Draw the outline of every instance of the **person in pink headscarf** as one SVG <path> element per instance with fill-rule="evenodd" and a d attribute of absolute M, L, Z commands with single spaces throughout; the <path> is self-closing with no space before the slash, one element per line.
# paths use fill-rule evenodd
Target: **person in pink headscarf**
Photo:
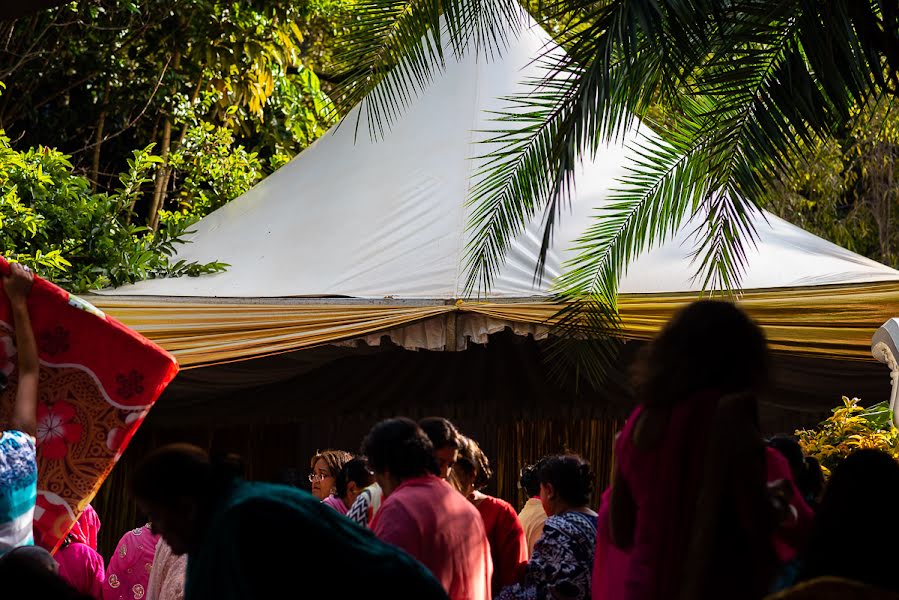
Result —
<path fill-rule="evenodd" d="M 59 566 L 59 576 L 77 591 L 97 600 L 103 600 L 103 585 L 105 578 L 104 561 L 97 551 L 97 539 L 100 527 L 100 520 L 92 506 L 88 505 L 71 530 L 54 557 Z"/>
<path fill-rule="evenodd" d="M 149 523 L 126 533 L 121 539 L 108 565 L 106 582 L 103 586 L 102 600 L 142 600 L 146 597 L 149 579 L 153 564 L 154 556 L 159 537 L 152 532 Z"/>

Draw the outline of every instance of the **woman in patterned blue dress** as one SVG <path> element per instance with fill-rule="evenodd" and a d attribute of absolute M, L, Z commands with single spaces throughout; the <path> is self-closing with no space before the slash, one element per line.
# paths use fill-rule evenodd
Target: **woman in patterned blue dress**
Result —
<path fill-rule="evenodd" d="M 524 583 L 505 588 L 499 596 L 499 600 L 589 600 L 591 596 L 590 585 L 596 536 L 597 514 L 588 507 L 593 485 L 593 474 L 588 462 L 576 455 L 560 455 L 548 459 L 539 471 L 541 501 L 547 515 L 542 536 L 537 542 L 527 566 Z"/>
<path fill-rule="evenodd" d="M 12 416 L 7 428 L 0 433 L 0 556 L 16 547 L 33 544 L 32 526 L 36 499 L 37 469 L 35 444 L 37 396 L 39 372 L 37 347 L 31 326 L 27 302 L 34 275 L 26 268 L 18 264 L 10 264 L 11 274 L 3 279 L 3 286 L 10 304 L 13 323 L 9 323 L 15 330 L 15 351 L 18 356 L 17 393 Z M 5 370 L 0 373 L 0 383 L 5 386 L 9 372 Z M 6 343 L 5 362 L 10 363 L 10 344 Z"/>

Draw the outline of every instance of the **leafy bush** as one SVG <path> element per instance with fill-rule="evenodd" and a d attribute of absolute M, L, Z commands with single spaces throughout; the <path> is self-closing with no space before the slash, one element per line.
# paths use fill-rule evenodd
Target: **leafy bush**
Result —
<path fill-rule="evenodd" d="M 12 148 L 9 138 L 0 129 L 0 253 L 9 258 L 32 266 L 43 276 L 75 292 L 163 276 L 196 275 L 224 270 L 225 265 L 215 262 L 204 264 L 170 260 L 194 219 L 174 220 L 156 232 L 130 224 L 130 211 L 141 194 L 142 186 L 150 182 L 160 159 L 152 154 L 153 145 L 134 152 L 128 163 L 128 170 L 118 176 L 119 186 L 113 193 L 94 193 L 87 178 L 75 174 L 67 156 L 56 150 L 40 147 L 21 152 Z"/>
<path fill-rule="evenodd" d="M 887 402 L 882 402 L 867 408 L 860 406 L 858 398 L 850 399 L 843 396 L 843 405 L 833 409 L 833 414 L 813 429 L 795 431 L 802 449 L 808 455 L 817 459 L 824 470 L 825 476 L 829 476 L 832 469 L 850 454 L 860 449 L 879 449 L 899 460 L 899 431 L 892 425 L 892 413 Z"/>

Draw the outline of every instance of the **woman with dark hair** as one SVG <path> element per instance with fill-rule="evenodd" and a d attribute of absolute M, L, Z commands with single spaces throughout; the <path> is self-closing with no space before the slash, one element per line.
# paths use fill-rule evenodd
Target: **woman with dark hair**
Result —
<path fill-rule="evenodd" d="M 624 587 L 627 600 L 664 600 L 717 598 L 750 599 L 766 595 L 778 565 L 771 542 L 776 519 L 767 495 L 764 446 L 758 428 L 757 403 L 753 394 L 767 381 L 768 355 L 765 337 L 760 328 L 732 303 L 700 300 L 679 311 L 645 350 L 635 370 L 638 404 L 615 443 L 616 469 L 610 499 L 609 520 L 611 540 L 629 556 L 623 582 L 613 582 L 612 588 Z"/>
<path fill-rule="evenodd" d="M 344 465 L 354 457 L 350 453 L 340 450 L 329 449 L 317 453 L 310 459 L 310 472 L 308 479 L 311 484 L 311 494 L 320 500 L 327 501 L 336 493 L 336 477 Z"/>
<path fill-rule="evenodd" d="M 591 597 L 590 586 L 596 536 L 597 516 L 589 507 L 593 486 L 593 475 L 589 462 L 576 455 L 563 455 L 549 458 L 540 469 L 540 497 L 547 515 L 542 536 L 535 546 L 534 551 L 527 565 L 524 583 L 508 587 L 498 596 L 499 600 L 534 600 L 546 598 L 564 598 L 568 600 L 586 600 Z"/>
<path fill-rule="evenodd" d="M 344 464 L 337 475 L 335 485 L 336 493 L 323 502 L 336 510 L 344 516 L 363 490 L 374 482 L 374 474 L 369 470 L 367 459 L 363 457 L 356 457 Z"/>
<path fill-rule="evenodd" d="M 458 456 L 461 436 L 453 424 L 447 419 L 440 417 L 428 417 L 420 420 L 418 424 L 431 441 L 433 448 L 434 463 L 432 472 L 443 479 L 448 479 Z"/>
<path fill-rule="evenodd" d="M 432 458 L 429 469 L 433 474 L 445 480 L 449 479 L 452 472 L 452 467 L 456 460 L 458 453 L 460 435 L 453 424 L 447 419 L 440 417 L 428 417 L 420 420 L 418 424 L 430 441 L 433 447 Z M 366 488 L 359 494 L 347 513 L 347 517 L 361 526 L 370 526 L 375 515 L 379 509 L 383 498 L 383 491 L 377 482 Z"/>
<path fill-rule="evenodd" d="M 241 480 L 236 462 L 230 459 L 211 460 L 205 452 L 194 446 L 181 444 L 163 447 L 150 454 L 135 470 L 131 485 L 140 509 L 149 516 L 154 531 L 159 533 L 175 555 L 188 554 L 185 600 L 215 599 L 262 599 L 295 597 L 299 585 L 309 597 L 331 597 L 338 581 L 357 588 L 390 589 L 392 598 L 439 599 L 447 597 L 441 587 L 420 564 L 333 511 L 307 493 L 292 487 Z M 338 561 L 321 561 L 322 556 L 340 557 Z"/>
<path fill-rule="evenodd" d="M 801 560 L 800 579 L 805 580 L 827 576 L 837 577 L 871 585 L 886 591 L 899 592 L 899 583 L 895 575 L 895 557 L 882 545 L 899 537 L 899 524 L 891 517 L 899 491 L 899 462 L 880 450 L 865 449 L 854 452 L 835 468 L 825 490 L 815 521 L 808 547 Z M 876 526 L 866 526 L 858 523 L 859 510 L 876 517 Z"/>
<path fill-rule="evenodd" d="M 494 570 L 492 581 L 493 596 L 497 597 L 502 589 L 521 581 L 528 558 L 527 544 L 523 528 L 513 507 L 505 501 L 485 494 L 481 491 L 488 483 L 492 475 L 489 461 L 477 443 L 469 438 L 461 436 L 459 454 L 453 470 L 461 492 L 478 510 L 483 520 L 490 547 Z"/>
<path fill-rule="evenodd" d="M 415 422 L 405 418 L 396 418 L 383 421 L 374 426 L 364 440 L 362 451 L 367 457 L 383 492 L 384 500 L 372 523 L 372 530 L 380 539 L 403 549 L 421 562 L 443 586 L 452 600 L 489 600 L 492 569 L 489 545 L 479 512 L 445 481 L 432 473 L 433 447 L 429 438 Z"/>
<path fill-rule="evenodd" d="M 519 515 L 519 519 L 523 528 L 526 538 L 529 558 L 537 541 L 542 535 L 544 523 L 547 517 L 540 498 L 540 490 L 539 471 L 546 459 L 545 457 L 538 462 L 523 468 L 520 473 L 519 486 L 526 494 L 528 498 Z"/>

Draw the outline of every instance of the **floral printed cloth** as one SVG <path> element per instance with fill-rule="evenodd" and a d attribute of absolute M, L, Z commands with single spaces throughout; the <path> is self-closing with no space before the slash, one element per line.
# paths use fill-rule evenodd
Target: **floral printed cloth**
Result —
<path fill-rule="evenodd" d="M 36 276 L 27 302 L 41 361 L 37 435 L 37 497 L 34 519 L 35 535 L 41 544 L 52 551 L 58 547 L 115 464 L 160 394 L 177 372 L 178 366 L 173 356 L 87 303 Z M 9 422 L 17 385 L 15 335 L 9 303 L 0 288 L 0 427 Z M 0 274 L 9 273 L 8 263 L 0 256 Z"/>
<path fill-rule="evenodd" d="M 542 537 L 538 540 L 526 569 L 525 582 L 505 588 L 497 600 L 540 600 L 549 598 L 571 600 L 591 600 L 591 582 L 597 525 L 597 517 L 571 511 L 546 518 Z"/>

